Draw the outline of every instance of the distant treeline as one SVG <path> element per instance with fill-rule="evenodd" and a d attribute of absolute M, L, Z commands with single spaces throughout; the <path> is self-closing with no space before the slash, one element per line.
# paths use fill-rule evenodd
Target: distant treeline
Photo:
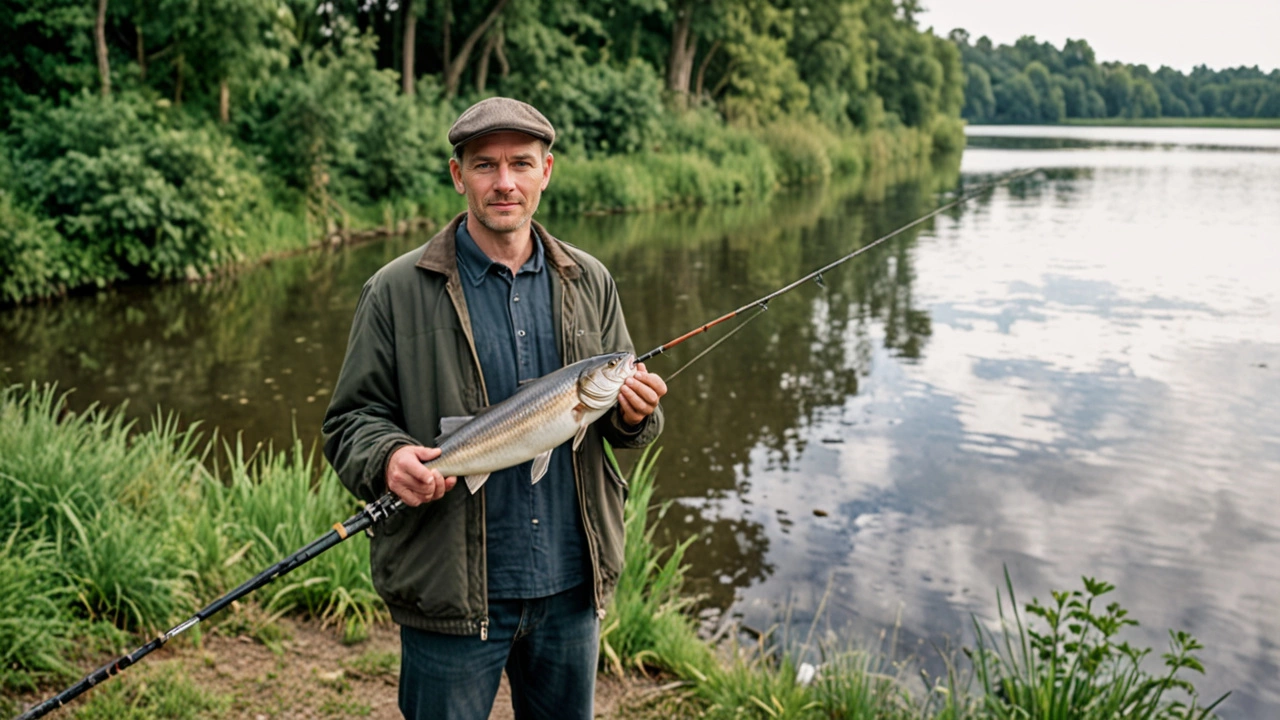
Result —
<path fill-rule="evenodd" d="M 917 27 L 914 0 L 648 0 L 0 0 L 0 304 L 123 280 L 198 277 L 351 228 L 401 224 L 410 217 L 441 217 L 457 205 L 446 171 L 446 130 L 459 111 L 479 98 L 499 94 L 525 99 L 543 110 L 559 130 L 557 175 L 546 198 L 547 207 L 567 211 L 628 209 L 763 199 L 777 185 L 857 171 L 885 160 L 962 147 L 963 76 L 956 46 Z"/>
<path fill-rule="evenodd" d="M 961 52 L 966 76 L 964 118 L 970 122 L 1054 123 L 1073 118 L 1280 118 L 1280 68 L 1267 73 L 1254 66 L 1213 71 L 1201 64 L 1188 75 L 1164 65 L 1154 72 L 1147 66 L 1112 62 L 1097 63 L 1094 51 L 1086 40 L 1067 40 L 1061 49 L 1026 35 L 1012 45 L 994 45 L 985 35 L 971 44 L 968 32 L 957 28 L 948 35 Z"/>

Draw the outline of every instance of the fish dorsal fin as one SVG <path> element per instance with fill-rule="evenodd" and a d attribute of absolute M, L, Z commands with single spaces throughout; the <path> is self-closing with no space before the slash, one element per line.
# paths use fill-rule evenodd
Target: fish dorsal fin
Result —
<path fill-rule="evenodd" d="M 548 450 L 540 454 L 534 458 L 531 472 L 532 484 L 536 484 L 547 472 L 553 450 Z"/>
<path fill-rule="evenodd" d="M 465 476 L 465 481 L 470 492 L 474 494 L 482 487 L 489 477 L 491 473 L 486 473 L 482 474 Z"/>
<path fill-rule="evenodd" d="M 440 433 L 436 439 L 436 446 L 439 447 L 440 443 L 446 438 L 451 435 L 468 422 L 472 420 L 475 416 L 451 416 L 441 418 L 440 423 Z"/>
<path fill-rule="evenodd" d="M 580 422 L 579 426 L 573 441 L 573 450 L 576 451 L 579 447 L 585 437 L 589 424 L 585 422 Z"/>

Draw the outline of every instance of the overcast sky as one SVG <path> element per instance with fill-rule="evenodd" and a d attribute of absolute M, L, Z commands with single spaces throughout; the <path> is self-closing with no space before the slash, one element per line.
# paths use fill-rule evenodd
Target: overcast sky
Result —
<path fill-rule="evenodd" d="M 1185 72 L 1202 63 L 1214 69 L 1257 65 L 1265 71 L 1280 68 L 1280 0 L 1038 0 L 921 0 L 926 10 L 918 17 L 921 27 L 933 27 L 936 34 L 944 36 L 958 26 L 968 31 L 973 41 L 985 34 L 997 44 L 1010 44 L 1026 33 L 1060 48 L 1067 38 L 1088 40 L 1098 60 L 1148 64 L 1153 70 L 1164 64 Z"/>

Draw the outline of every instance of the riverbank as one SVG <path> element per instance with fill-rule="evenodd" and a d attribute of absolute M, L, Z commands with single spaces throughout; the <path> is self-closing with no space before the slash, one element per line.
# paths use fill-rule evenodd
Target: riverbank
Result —
<path fill-rule="evenodd" d="M 54 390 L 9 388 L 0 395 L 0 526 L 13 528 L 0 547 L 0 647 L 8 648 L 0 677 L 5 714 L 74 680 L 106 658 L 131 649 L 321 533 L 356 506 L 329 469 L 317 467 L 302 447 L 246 453 L 240 445 L 207 441 L 160 415 L 148 427 L 132 428 L 117 409 L 70 413 Z M 622 678 L 637 672 L 673 681 L 668 692 L 648 694 L 642 717 L 999 717 L 1059 695 L 1065 667 L 1072 691 L 1058 701 L 1081 709 L 1077 717 L 1111 718 L 1120 707 L 1149 707 L 1142 717 L 1175 717 L 1176 701 L 1201 706 L 1185 671 L 1200 669 L 1195 638 L 1175 633 L 1164 671 L 1150 672 L 1138 665 L 1145 652 L 1121 645 L 1119 634 L 1130 621 L 1118 604 L 1102 605 L 1112 586 L 1087 579 L 1083 591 L 1055 594 L 1052 604 L 998 607 L 1013 645 L 1005 646 L 1002 633 L 975 624 L 977 644 L 948 677 L 927 679 L 922 691 L 909 659 L 827 638 L 744 636 L 729 622 L 702 634 L 689 611 L 698 601 L 684 594 L 683 557 L 693 537 L 672 548 L 655 548 L 651 524 L 666 508 L 650 508 L 659 457 L 643 454 L 631 469 L 626 524 L 626 564 L 601 634 L 601 670 Z M 317 717 L 371 715 L 375 708 L 351 689 L 353 682 L 389 682 L 396 662 L 386 641 L 387 614 L 370 586 L 367 542 L 354 537 L 185 635 L 175 648 L 191 647 L 196 667 L 178 663 L 168 670 L 151 661 L 89 694 L 76 713 L 80 718 L 161 717 L 259 717 L 292 707 L 291 692 L 318 693 Z M 284 645 L 301 634 L 285 617 L 315 618 L 346 644 L 342 662 L 315 665 L 306 644 Z M 203 680 L 205 673 L 238 663 L 235 643 L 262 643 L 280 659 L 242 673 L 228 671 L 231 692 Z M 236 711 L 236 687 L 251 688 Z M 205 643 L 228 651 L 204 654 Z"/>
<path fill-rule="evenodd" d="M 1062 120 L 1062 125 L 1091 126 L 1144 127 L 1183 127 L 1216 128 L 1262 128 L 1267 129 L 1280 128 L 1280 118 L 1244 118 L 1222 117 L 1162 117 L 1158 118 L 1096 119 L 1071 118 Z"/>

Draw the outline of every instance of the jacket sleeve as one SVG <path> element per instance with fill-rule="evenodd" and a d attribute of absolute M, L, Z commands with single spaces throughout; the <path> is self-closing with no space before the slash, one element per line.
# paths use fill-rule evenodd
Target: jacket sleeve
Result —
<path fill-rule="evenodd" d="M 597 423 L 602 435 L 612 446 L 620 448 L 642 448 L 652 443 L 660 434 L 664 425 L 663 410 L 660 402 L 656 410 L 637 427 L 629 427 L 622 419 L 620 410 L 616 407 Z M 615 284 L 611 276 L 608 276 L 602 301 L 601 316 L 602 347 L 614 351 L 636 352 L 628 331 Z"/>
<path fill-rule="evenodd" d="M 366 284 L 356 310 L 342 368 L 323 422 L 324 453 L 343 483 L 352 493 L 366 502 L 376 499 L 386 491 L 385 470 L 391 454 L 400 446 L 418 444 L 416 440 L 405 432 L 397 377 L 394 327 L 384 302 L 378 293 L 375 279 Z"/>

